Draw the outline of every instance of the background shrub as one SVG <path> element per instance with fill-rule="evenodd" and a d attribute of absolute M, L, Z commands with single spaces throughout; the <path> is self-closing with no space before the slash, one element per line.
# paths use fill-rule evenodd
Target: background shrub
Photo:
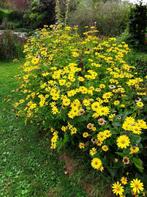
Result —
<path fill-rule="evenodd" d="M 19 10 L 4 9 L 0 9 L 0 29 L 9 29 L 13 30 L 11 29 L 23 28 L 25 23 L 24 22 L 23 16 L 23 12 L 17 11 Z"/>
<path fill-rule="evenodd" d="M 45 25 L 49 25 L 55 23 L 55 0 L 38 0 L 36 1 L 30 1 L 26 10 L 24 14 L 25 25 L 29 28 L 34 29 L 41 27 L 43 27 Z"/>
<path fill-rule="evenodd" d="M 76 9 L 70 11 L 69 16 L 69 24 L 79 25 L 81 29 L 82 28 L 87 25 L 92 25 L 96 23 L 98 29 L 100 34 L 109 36 L 113 36 L 118 35 L 124 31 L 127 25 L 129 13 L 129 7 L 127 3 L 123 3 L 118 1 L 105 1 L 81 0 L 77 5 Z"/>
<path fill-rule="evenodd" d="M 9 30 L 7 31 L 5 31 L 0 37 L 0 60 L 8 60 L 16 58 L 20 58 L 23 57 L 23 48 L 24 40 L 22 39 L 17 38 L 16 35 L 15 35 Z"/>
<path fill-rule="evenodd" d="M 136 48 L 143 49 L 141 50 L 145 49 L 145 36 L 147 25 L 147 6 L 142 4 L 140 0 L 140 4 L 137 4 L 133 7 L 132 7 L 129 19 L 128 31 L 129 31 L 128 43 L 129 43 Z M 146 48 L 147 50 L 147 47 Z"/>

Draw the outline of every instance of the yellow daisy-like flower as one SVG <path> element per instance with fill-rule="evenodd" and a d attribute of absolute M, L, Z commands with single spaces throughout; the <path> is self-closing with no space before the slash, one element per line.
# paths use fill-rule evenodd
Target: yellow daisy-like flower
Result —
<path fill-rule="evenodd" d="M 109 149 L 107 145 L 103 145 L 102 148 L 103 151 L 106 152 L 109 150 Z"/>
<path fill-rule="evenodd" d="M 124 192 L 124 187 L 120 184 L 122 183 L 117 182 L 112 185 L 112 190 L 115 195 L 117 195 L 122 196 Z"/>
<path fill-rule="evenodd" d="M 130 154 L 135 154 L 139 152 L 139 147 L 137 146 L 133 146 L 135 147 L 130 147 Z"/>
<path fill-rule="evenodd" d="M 91 150 L 90 148 L 89 154 L 92 156 L 96 154 L 97 152 L 96 148 L 92 148 Z"/>
<path fill-rule="evenodd" d="M 69 106 L 70 104 L 70 99 L 68 98 L 64 98 L 62 102 L 63 106 Z"/>
<path fill-rule="evenodd" d="M 90 135 L 89 134 L 88 132 L 84 132 L 83 135 L 84 138 L 86 138 Z"/>
<path fill-rule="evenodd" d="M 138 108 L 142 108 L 144 106 L 143 102 L 140 101 L 136 103 L 136 104 Z"/>
<path fill-rule="evenodd" d="M 103 166 L 102 167 L 102 163 L 101 159 L 97 158 L 93 158 L 91 162 L 91 166 L 95 169 L 97 170 L 101 170 Z"/>
<path fill-rule="evenodd" d="M 99 102 L 96 102 L 92 103 L 91 107 L 93 111 L 97 111 L 100 107 L 100 103 Z"/>
<path fill-rule="evenodd" d="M 85 148 L 85 144 L 81 142 L 79 144 L 79 148 L 82 149 L 84 149 Z"/>
<path fill-rule="evenodd" d="M 119 105 L 120 103 L 119 99 L 118 101 L 117 99 L 115 102 L 114 100 L 114 105 Z"/>
<path fill-rule="evenodd" d="M 37 64 L 39 63 L 39 58 L 35 57 L 32 59 L 32 64 L 36 65 Z"/>
<path fill-rule="evenodd" d="M 140 193 L 144 190 L 144 186 L 142 182 L 138 179 L 136 178 L 137 179 L 133 179 L 130 184 L 130 186 L 132 190 L 133 194 L 135 194 L 135 195 Z"/>
<path fill-rule="evenodd" d="M 122 149 L 123 149 L 127 148 L 130 144 L 130 140 L 128 136 L 126 135 L 122 135 L 118 137 L 117 140 L 117 146 Z"/>
<path fill-rule="evenodd" d="M 128 181 L 127 178 L 128 177 L 122 177 L 121 179 L 121 183 L 124 185 L 126 185 Z"/>

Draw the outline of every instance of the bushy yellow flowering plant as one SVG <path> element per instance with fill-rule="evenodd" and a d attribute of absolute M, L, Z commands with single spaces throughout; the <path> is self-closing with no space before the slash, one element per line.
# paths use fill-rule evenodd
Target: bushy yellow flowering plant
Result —
<path fill-rule="evenodd" d="M 137 76 L 137 73 L 134 67 L 127 64 L 123 57 L 129 52 L 128 45 L 123 42 L 119 43 L 115 38 L 110 38 L 102 41 L 96 35 L 96 31 L 93 26 L 81 37 L 78 33 L 78 27 L 63 27 L 60 25 L 56 25 L 37 30 L 34 35 L 29 38 L 24 50 L 26 54 L 26 61 L 23 66 L 22 84 L 20 88 L 24 96 L 16 105 L 22 107 L 18 114 L 25 114 L 26 118 L 36 120 L 41 125 L 49 131 L 51 140 L 51 149 L 57 149 L 62 147 L 62 145 L 71 144 L 77 147 L 87 155 L 88 160 L 92 167 L 99 173 L 104 172 L 110 173 L 114 177 L 119 174 L 130 168 L 134 169 L 137 168 L 141 173 L 143 170 L 143 166 L 139 156 L 142 150 L 142 138 L 144 130 L 147 126 L 145 122 L 142 118 L 143 98 L 145 95 L 145 90 L 143 84 L 143 79 Z"/>
<path fill-rule="evenodd" d="M 133 196 L 137 197 L 141 196 L 139 197 L 145 196 L 144 188 L 144 184 L 143 183 L 140 179 L 136 178 L 132 179 L 133 180 L 128 180 L 128 178 L 123 176 L 120 180 L 112 184 L 112 191 L 115 195 L 120 197 Z"/>

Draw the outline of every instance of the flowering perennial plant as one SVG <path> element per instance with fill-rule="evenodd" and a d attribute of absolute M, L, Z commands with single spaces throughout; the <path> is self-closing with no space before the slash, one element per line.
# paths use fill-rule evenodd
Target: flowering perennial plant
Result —
<path fill-rule="evenodd" d="M 101 41 L 96 35 L 95 27 L 91 27 L 82 37 L 78 34 L 78 28 L 58 25 L 56 26 L 44 27 L 43 29 L 37 30 L 35 34 L 29 38 L 24 50 L 26 54 L 26 61 L 23 66 L 22 84 L 20 88 L 23 93 L 24 97 L 16 103 L 16 107 L 20 106 L 19 114 L 25 114 L 26 119 L 32 119 L 37 121 L 45 128 L 49 130 L 51 140 L 51 149 L 58 149 L 67 144 L 71 144 L 80 149 L 86 155 L 91 166 L 99 173 L 110 173 L 114 177 L 122 174 L 131 167 L 134 171 L 138 170 L 142 173 L 143 167 L 139 156 L 142 150 L 142 138 L 144 131 L 147 127 L 146 123 L 142 118 L 143 98 L 146 94 L 143 84 L 145 80 L 137 76 L 137 73 L 134 67 L 127 64 L 123 57 L 129 52 L 128 45 L 123 42 L 119 44 L 115 38 L 111 38 Z M 125 189 L 118 180 L 113 186 L 113 191 L 116 195 L 123 196 Z M 129 186 L 135 195 L 143 191 L 143 185 L 138 189 L 134 186 L 139 179 L 134 179 Z"/>

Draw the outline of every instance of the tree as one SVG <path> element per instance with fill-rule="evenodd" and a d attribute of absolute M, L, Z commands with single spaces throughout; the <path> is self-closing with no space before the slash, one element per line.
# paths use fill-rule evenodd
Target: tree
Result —
<path fill-rule="evenodd" d="M 138 48 L 143 48 L 143 47 L 145 44 L 145 33 L 147 25 L 147 6 L 142 4 L 142 2 L 141 0 L 139 4 L 135 4 L 135 6 L 131 9 L 131 13 L 129 19 L 129 42 L 134 46 Z"/>
<path fill-rule="evenodd" d="M 26 21 L 26 25 L 34 29 L 36 28 L 40 28 L 44 26 L 44 25 L 48 25 L 56 23 L 55 22 L 55 0 L 32 0 L 34 1 L 29 1 L 28 6 L 28 8 L 25 13 L 24 17 Z"/>

